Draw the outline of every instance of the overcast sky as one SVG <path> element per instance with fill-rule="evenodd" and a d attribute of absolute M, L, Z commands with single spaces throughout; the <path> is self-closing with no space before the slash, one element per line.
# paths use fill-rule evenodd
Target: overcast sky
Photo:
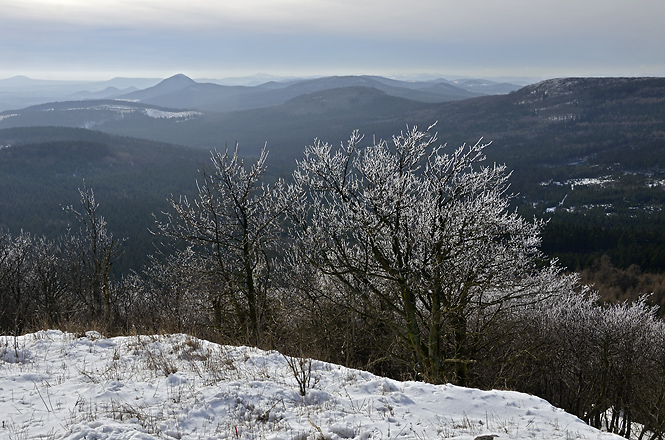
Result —
<path fill-rule="evenodd" d="M 115 0 L 0 0 L 0 78 L 22 75 L 43 79 L 109 79 L 115 76 L 164 78 L 180 72 L 194 78 L 220 78 L 261 73 L 284 75 L 375 74 L 389 76 L 428 74 L 486 77 L 515 76 L 523 77 L 648 75 L 665 76 L 665 0 Z"/>

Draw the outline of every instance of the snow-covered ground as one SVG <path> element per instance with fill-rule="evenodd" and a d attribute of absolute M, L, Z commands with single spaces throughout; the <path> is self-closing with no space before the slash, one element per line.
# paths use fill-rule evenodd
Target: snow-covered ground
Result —
<path fill-rule="evenodd" d="M 174 112 L 148 108 L 144 109 L 144 113 L 148 116 L 157 119 L 177 119 L 184 118 L 189 119 L 198 116 L 202 115 L 202 113 L 194 111 L 186 111 Z"/>
<path fill-rule="evenodd" d="M 505 391 L 484 391 L 448 385 L 438 386 L 416 382 L 401 382 L 323 362 L 303 362 L 292 358 L 293 370 L 282 354 L 250 348 L 222 346 L 185 335 L 119 337 L 106 339 L 93 331 L 81 336 L 50 330 L 17 337 L 0 337 L 0 439 L 11 439 L 127 440 L 168 439 L 376 439 L 474 439 L 489 434 L 501 439 L 621 439 L 617 436 L 598 431 L 541 399 L 521 393 Z M 307 395 L 300 395 L 300 381 Z"/>

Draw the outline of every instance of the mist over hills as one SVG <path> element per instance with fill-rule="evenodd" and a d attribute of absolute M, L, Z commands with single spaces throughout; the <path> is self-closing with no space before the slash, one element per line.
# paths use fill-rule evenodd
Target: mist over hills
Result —
<path fill-rule="evenodd" d="M 146 101 L 164 95 L 182 90 L 194 84 L 198 84 L 194 80 L 182 74 L 178 74 L 166 79 L 151 87 L 142 90 L 138 90 L 128 94 L 119 96 L 120 99 L 135 101 Z"/>
<path fill-rule="evenodd" d="M 120 99 L 167 107 L 219 111 L 234 111 L 278 105 L 299 95 L 328 89 L 355 86 L 374 87 L 390 95 L 425 102 L 444 102 L 488 94 L 507 93 L 520 87 L 510 83 L 498 83 L 486 80 L 470 80 L 450 81 L 443 79 L 423 81 L 403 81 L 374 76 L 346 76 L 309 79 L 288 79 L 280 81 L 271 80 L 257 84 L 245 85 L 233 84 L 227 85 L 215 80 L 196 81 L 182 74 L 178 74 L 164 80 L 120 78 L 94 83 L 33 80 L 26 77 L 14 77 L 0 81 L 0 111 L 19 108 L 54 101 L 86 99 Z"/>
<path fill-rule="evenodd" d="M 645 268 L 665 269 L 665 194 L 665 78 L 571 78 L 547 80 L 503 95 L 488 95 L 448 102 L 425 102 L 394 95 L 398 93 L 422 93 L 423 86 L 374 77 L 335 77 L 289 83 L 265 83 L 258 87 L 230 86 L 198 83 L 184 76 L 172 77 L 145 90 L 133 92 L 135 97 L 146 97 L 140 102 L 124 100 L 94 100 L 51 103 L 0 113 L 0 128 L 48 126 L 88 128 L 111 134 L 191 147 L 185 155 L 206 162 L 208 150 L 238 144 L 242 155 L 254 157 L 267 142 L 272 173 L 288 177 L 305 146 L 317 138 L 335 144 L 345 141 L 354 128 L 367 135 L 366 144 L 374 137 L 388 139 L 408 125 L 428 126 L 437 121 L 438 138 L 452 147 L 482 139 L 493 142 L 487 150 L 489 162 L 505 163 L 513 170 L 511 191 L 518 193 L 515 203 L 524 215 L 552 218 L 544 236 L 544 251 L 564 258 L 564 264 L 584 266 L 604 252 L 614 252 L 614 259 L 626 267 L 633 262 Z M 190 110 L 196 106 L 219 106 L 218 92 L 226 93 L 226 105 L 253 107 L 239 111 Z M 196 174 L 192 164 L 189 188 L 184 177 L 182 191 L 191 190 Z M 635 242 L 632 252 L 618 244 Z M 2 135 L 0 145 L 7 145 L 8 136 Z M 425 87 L 444 87 L 443 81 Z M 256 108 L 267 103 L 272 98 L 273 105 Z M 143 172 L 152 173 L 149 165 Z M 154 167 L 158 175 L 164 171 Z M 469 87 L 478 86 L 471 80 Z"/>
<path fill-rule="evenodd" d="M 134 101 L 166 107 L 215 111 L 234 111 L 268 107 L 282 104 L 291 99 L 305 94 L 347 87 L 366 87 L 379 90 L 389 95 L 421 102 L 446 102 L 480 96 L 488 93 L 470 91 L 442 80 L 430 82 L 407 82 L 372 76 L 336 76 L 284 83 L 272 82 L 256 86 L 229 86 L 210 83 L 198 83 L 183 75 L 179 74 L 165 80 L 150 88 L 117 97 L 119 99 Z M 488 85 L 485 91 L 491 91 Z M 517 86 L 511 86 L 513 91 Z"/>
<path fill-rule="evenodd" d="M 71 98 L 69 99 L 76 100 L 106 99 L 112 99 L 118 96 L 139 90 L 135 87 L 129 87 L 124 89 L 120 89 L 116 87 L 111 86 L 99 91 L 92 91 L 84 90 L 68 96 Z"/>
<path fill-rule="evenodd" d="M 343 141 L 353 129 L 387 138 L 408 125 L 428 125 L 436 121 L 440 139 L 453 145 L 476 141 L 481 137 L 493 141 L 491 155 L 508 162 L 511 166 L 540 164 L 549 167 L 575 161 L 601 161 L 607 165 L 627 147 L 641 154 L 632 154 L 629 162 L 620 161 L 624 165 L 665 168 L 659 155 L 663 134 L 665 78 L 575 78 L 547 80 L 504 95 L 494 95 L 441 103 L 424 102 L 398 96 L 374 86 L 395 81 L 370 77 L 333 77 L 289 84 L 271 84 L 253 93 L 280 99 L 293 95 L 280 104 L 232 112 L 190 110 L 193 102 L 208 97 L 211 104 L 216 98 L 210 89 L 224 90 L 232 101 L 253 101 L 242 86 L 222 86 L 196 83 L 182 74 L 161 82 L 154 87 L 131 93 L 137 100 L 93 100 L 51 103 L 0 113 L 0 128 L 46 125 L 92 128 L 114 134 L 137 137 L 207 149 L 238 141 L 247 154 L 255 154 L 267 141 L 274 155 L 291 164 L 298 158 L 304 146 L 316 137 L 335 142 Z M 173 102 L 177 96 L 181 100 L 179 105 L 159 105 L 154 102 Z M 384 88 L 394 91 L 395 87 L 384 84 Z"/>
<path fill-rule="evenodd" d="M 145 78 L 124 78 L 120 77 L 105 81 L 92 82 L 80 81 L 39 80 L 21 76 L 16 76 L 5 79 L 0 79 L 0 111 L 12 109 L 18 109 L 33 105 L 43 104 L 48 102 L 78 99 L 86 99 L 113 98 L 121 94 L 125 94 L 137 89 L 141 89 L 155 85 L 161 79 Z M 118 89 L 117 93 L 111 89 Z"/>

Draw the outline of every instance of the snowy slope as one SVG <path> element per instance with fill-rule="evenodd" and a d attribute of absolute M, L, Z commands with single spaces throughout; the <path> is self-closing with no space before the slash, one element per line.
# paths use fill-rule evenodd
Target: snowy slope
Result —
<path fill-rule="evenodd" d="M 305 397 L 301 396 L 296 376 L 282 355 L 250 348 L 221 346 L 184 335 L 120 337 L 105 339 L 93 331 L 82 337 L 51 330 L 18 337 L 0 337 L 0 439 L 30 439 L 37 438 L 80 440 L 133 439 L 321 439 L 432 439 L 439 438 L 474 439 L 479 436 L 494 434 L 497 439 L 621 439 L 616 436 L 598 431 L 541 399 L 517 392 L 476 390 L 448 385 L 437 386 L 416 382 L 401 382 L 330 364 L 314 361 L 310 372 L 307 364 L 294 364 L 302 382 L 309 382 Z"/>

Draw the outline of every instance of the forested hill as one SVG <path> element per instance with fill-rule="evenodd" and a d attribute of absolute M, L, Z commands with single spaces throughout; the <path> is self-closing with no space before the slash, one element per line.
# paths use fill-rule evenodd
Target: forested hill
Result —
<path fill-rule="evenodd" d="M 0 130 L 0 230 L 16 234 L 22 230 L 33 234 L 54 237 L 61 235 L 70 227 L 77 229 L 80 225 L 61 208 L 68 205 L 78 205 L 78 188 L 92 188 L 100 205 L 99 212 L 106 218 L 110 230 L 116 238 L 126 238 L 125 254 L 117 264 L 120 271 L 146 262 L 146 254 L 155 250 L 151 244 L 153 238 L 147 229 L 152 226 L 151 214 L 166 209 L 168 196 L 172 193 L 181 194 L 194 186 L 199 164 L 208 160 L 209 152 L 157 142 L 111 135 L 89 130 L 59 127 L 31 127 Z"/>
<path fill-rule="evenodd" d="M 333 142 L 344 140 L 356 128 L 368 135 L 387 137 L 409 125 L 428 125 L 438 120 L 439 139 L 454 145 L 463 142 L 475 142 L 481 137 L 494 142 L 491 155 L 515 168 L 523 165 L 531 170 L 534 165 L 557 166 L 582 159 L 590 163 L 617 163 L 633 167 L 665 167 L 665 160 L 659 148 L 665 139 L 665 78 L 569 78 L 544 81 L 505 95 L 495 95 L 438 104 L 418 102 L 389 95 L 376 89 L 360 86 L 336 88 L 306 93 L 273 107 L 226 113 L 172 110 L 127 101 L 80 101 L 55 103 L 0 113 L 0 128 L 23 126 L 50 125 L 90 128 L 110 133 L 174 143 L 207 149 L 237 142 L 252 155 L 267 142 L 275 160 L 279 156 L 287 166 L 300 157 L 304 146 L 316 137 Z"/>
<path fill-rule="evenodd" d="M 253 157 L 267 142 L 271 171 L 288 176 L 306 146 L 316 138 L 336 144 L 347 139 L 352 130 L 357 129 L 368 137 L 387 138 L 411 125 L 427 126 L 436 121 L 439 140 L 452 146 L 475 142 L 482 138 L 493 143 L 486 151 L 490 162 L 506 163 L 513 172 L 511 190 L 520 195 L 515 201 L 524 216 L 543 216 L 551 219 L 545 233 L 543 248 L 548 254 L 560 257 L 564 264 L 572 268 L 584 268 L 607 252 L 614 265 L 624 268 L 636 263 L 648 271 L 665 271 L 665 176 L 665 78 L 564 78 L 544 81 L 504 95 L 487 96 L 447 103 L 423 103 L 389 95 L 377 89 L 359 86 L 325 90 L 304 94 L 272 107 L 225 113 L 157 108 L 146 104 L 118 101 L 81 101 L 40 106 L 0 114 L 0 127 L 62 125 L 73 127 L 91 127 L 107 133 L 186 145 L 203 150 L 204 157 L 210 149 L 239 143 L 241 154 Z M 192 172 L 191 181 L 182 188 L 191 188 L 195 178 Z"/>
<path fill-rule="evenodd" d="M 439 106 L 431 112 L 432 117 L 439 117 L 439 129 L 455 140 L 466 140 L 474 134 L 480 134 L 495 142 L 494 155 L 518 164 L 533 164 L 555 166 L 582 161 L 590 163 L 620 163 L 625 167 L 665 167 L 665 154 L 659 149 L 665 140 L 665 78 L 567 78 L 549 80 L 525 87 L 507 95 L 478 98 Z"/>

